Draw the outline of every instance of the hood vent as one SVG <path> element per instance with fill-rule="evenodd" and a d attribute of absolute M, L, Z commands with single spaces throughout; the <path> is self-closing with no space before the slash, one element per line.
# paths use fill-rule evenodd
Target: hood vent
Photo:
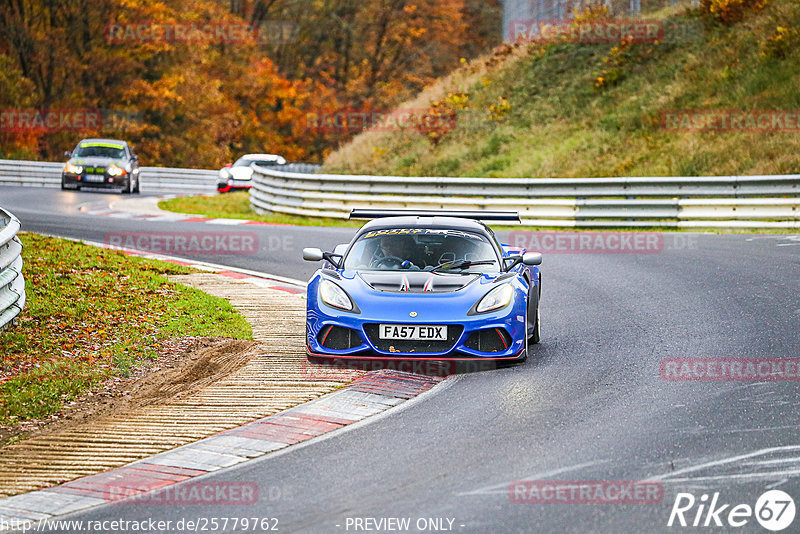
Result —
<path fill-rule="evenodd" d="M 371 287 L 376 290 L 388 292 L 433 293 L 446 293 L 460 290 L 480 276 L 476 274 L 462 275 L 443 275 L 427 272 L 415 272 L 363 272 L 358 275 Z"/>

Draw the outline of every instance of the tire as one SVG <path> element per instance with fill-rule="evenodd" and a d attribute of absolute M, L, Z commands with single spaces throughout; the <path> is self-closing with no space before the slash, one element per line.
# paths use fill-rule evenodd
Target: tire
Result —
<path fill-rule="evenodd" d="M 139 176 L 137 176 L 135 184 L 135 187 L 133 191 L 136 194 L 140 194 L 140 180 Z"/>
<path fill-rule="evenodd" d="M 525 362 L 528 358 L 530 350 L 530 340 L 526 335 L 525 343 L 525 347 L 524 354 L 519 360 L 520 363 Z M 526 319 L 527 321 L 527 316 Z"/>
<path fill-rule="evenodd" d="M 528 318 L 526 314 L 526 325 L 528 336 L 530 343 L 536 344 L 540 343 L 541 338 L 540 333 L 540 324 L 539 301 L 539 295 L 537 291 L 535 298 L 536 302 L 534 318 L 532 323 L 528 322 Z"/>
<path fill-rule="evenodd" d="M 61 190 L 67 190 L 68 188 L 66 186 L 65 182 L 62 177 L 61 186 Z"/>
<path fill-rule="evenodd" d="M 534 344 L 539 344 L 541 340 L 540 331 L 540 316 L 539 311 L 537 306 L 536 314 L 534 330 L 532 335 L 529 339 L 530 342 Z"/>
<path fill-rule="evenodd" d="M 132 190 L 132 185 L 130 177 L 126 182 L 124 187 L 122 191 L 122 194 L 131 194 Z"/>
<path fill-rule="evenodd" d="M 524 349 L 519 357 L 512 362 L 515 364 L 520 364 L 524 362 L 528 359 L 529 349 L 529 340 L 527 334 L 527 330 L 524 343 Z M 525 323 L 527 328 L 528 317 L 526 312 Z"/>

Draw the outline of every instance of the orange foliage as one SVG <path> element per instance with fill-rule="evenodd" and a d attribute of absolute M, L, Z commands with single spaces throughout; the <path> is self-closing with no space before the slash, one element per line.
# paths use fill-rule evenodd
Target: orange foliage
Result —
<path fill-rule="evenodd" d="M 77 2 L 32 1 L 0 3 L 0 107 L 7 109 L 101 109 L 125 120 L 103 120 L 102 127 L 0 133 L 0 157 L 35 157 L 55 159 L 86 135 L 126 138 L 136 146 L 143 165 L 218 167 L 246 152 L 281 153 L 289 160 L 318 160 L 349 133 L 321 133 L 307 127 L 307 116 L 323 109 L 392 107 L 458 65 L 458 58 L 473 55 L 492 45 L 500 22 L 486 15 L 500 13 L 496 0 L 385 0 L 296 2 L 291 0 L 220 2 L 213 0 L 84 0 Z M 195 24 L 245 28 L 243 39 L 174 40 L 142 37 L 133 26 L 144 21 L 152 28 Z M 489 30 L 480 26 L 484 23 L 498 26 Z M 130 32 L 111 33 L 121 26 Z"/>

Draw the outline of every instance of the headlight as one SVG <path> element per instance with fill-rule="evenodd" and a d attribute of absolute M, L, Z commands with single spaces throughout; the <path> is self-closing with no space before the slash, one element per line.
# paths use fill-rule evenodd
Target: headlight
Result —
<path fill-rule="evenodd" d="M 483 313 L 504 308 L 510 303 L 514 292 L 513 287 L 509 284 L 505 284 L 492 290 L 483 297 L 477 306 L 475 310 L 478 313 Z"/>
<path fill-rule="evenodd" d="M 65 171 L 66 173 L 75 174 L 81 174 L 83 171 L 83 167 L 78 165 L 70 164 L 72 163 L 67 163 L 65 167 Z"/>
<path fill-rule="evenodd" d="M 120 176 L 128 173 L 127 172 L 127 171 L 120 167 L 115 165 L 111 165 L 108 169 L 108 175 L 113 177 Z"/>
<path fill-rule="evenodd" d="M 344 290 L 334 283 L 327 280 L 321 280 L 319 287 L 319 294 L 322 301 L 326 304 L 333 307 L 349 311 L 353 309 L 353 304 L 351 300 Z"/>
<path fill-rule="evenodd" d="M 219 171 L 219 177 L 222 179 L 226 179 L 230 178 L 231 175 L 228 169 L 224 168 Z"/>

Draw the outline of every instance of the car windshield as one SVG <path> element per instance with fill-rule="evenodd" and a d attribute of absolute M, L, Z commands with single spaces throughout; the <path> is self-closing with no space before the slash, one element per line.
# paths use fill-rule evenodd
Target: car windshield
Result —
<path fill-rule="evenodd" d="M 77 157 L 99 157 L 117 159 L 123 159 L 125 153 L 124 148 L 117 145 L 84 144 L 86 145 L 79 145 L 72 156 Z"/>
<path fill-rule="evenodd" d="M 396 229 L 367 232 L 359 237 L 348 252 L 344 261 L 344 269 L 385 271 L 390 270 L 404 270 L 448 272 L 498 272 L 500 268 L 496 252 L 487 239 L 480 235 L 457 230 L 413 228 L 415 229 Z"/>
<path fill-rule="evenodd" d="M 249 166 L 252 164 L 256 164 L 260 166 L 273 166 L 279 164 L 273 160 L 256 160 L 240 158 L 233 166 L 236 167 L 244 167 Z"/>

